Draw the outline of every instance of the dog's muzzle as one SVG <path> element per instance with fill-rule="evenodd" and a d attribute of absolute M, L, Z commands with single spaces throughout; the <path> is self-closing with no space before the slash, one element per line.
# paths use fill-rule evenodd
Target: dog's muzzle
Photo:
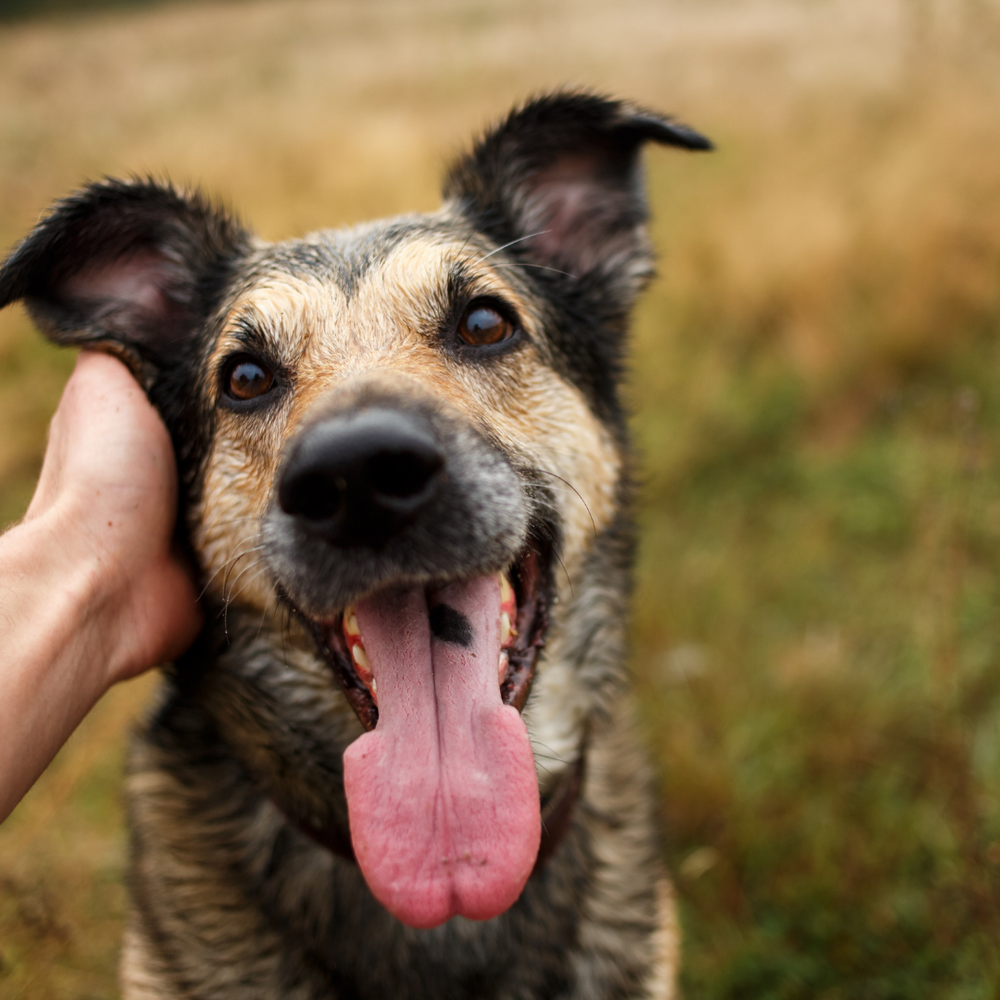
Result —
<path fill-rule="evenodd" d="M 424 584 L 504 570 L 518 558 L 528 536 L 527 502 L 521 480 L 505 455 L 464 418 L 421 396 L 370 391 L 362 395 L 337 391 L 317 405 L 317 415 L 307 419 L 290 442 L 275 481 L 274 496 L 262 526 L 265 557 L 272 574 L 295 608 L 311 619 L 328 620 L 358 598 L 386 586 Z"/>

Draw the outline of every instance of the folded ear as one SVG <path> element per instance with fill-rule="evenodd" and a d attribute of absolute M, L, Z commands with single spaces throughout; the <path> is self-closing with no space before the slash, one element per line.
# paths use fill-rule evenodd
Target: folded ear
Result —
<path fill-rule="evenodd" d="M 122 356 L 137 371 L 152 377 L 183 354 L 210 313 L 235 263 L 249 251 L 250 235 L 228 215 L 209 204 L 199 193 L 187 194 L 151 180 L 108 180 L 92 184 L 56 204 L 48 216 L 16 247 L 0 269 L 0 308 L 22 298 L 38 326 L 54 341 L 64 344 L 101 346 Z"/>
<path fill-rule="evenodd" d="M 521 260 L 548 270 L 550 280 L 558 285 L 569 280 L 601 299 L 612 315 L 626 312 L 652 270 L 652 255 L 645 236 L 647 209 L 638 153 L 646 140 L 696 151 L 713 149 L 710 141 L 691 129 L 663 116 L 624 103 L 585 93 L 561 92 L 538 98 L 517 109 L 478 142 L 469 154 L 453 165 L 446 179 L 444 193 L 473 224 Z"/>

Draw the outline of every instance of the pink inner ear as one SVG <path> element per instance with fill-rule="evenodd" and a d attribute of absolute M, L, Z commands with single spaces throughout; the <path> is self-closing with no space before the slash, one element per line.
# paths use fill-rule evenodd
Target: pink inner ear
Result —
<path fill-rule="evenodd" d="M 594 269 L 615 249 L 607 240 L 622 236 L 615 232 L 618 220 L 628 209 L 629 197 L 613 176 L 609 176 L 605 160 L 600 156 L 579 154 L 563 157 L 537 175 L 525 204 L 525 226 L 531 231 L 541 231 L 529 244 L 534 256 L 579 277 Z"/>
<path fill-rule="evenodd" d="M 532 205 L 540 208 L 538 225 L 546 227 L 531 243 L 532 247 L 547 258 L 563 260 L 564 248 L 580 225 L 594 196 L 593 185 L 584 180 L 574 179 L 552 179 L 540 184 L 535 190 Z"/>
<path fill-rule="evenodd" d="M 164 291 L 176 282 L 174 265 L 163 255 L 151 251 L 141 250 L 118 258 L 97 263 L 76 272 L 64 281 L 62 292 L 68 297 L 90 302 L 114 302 L 125 308 L 156 316 L 165 316 L 172 307 Z"/>

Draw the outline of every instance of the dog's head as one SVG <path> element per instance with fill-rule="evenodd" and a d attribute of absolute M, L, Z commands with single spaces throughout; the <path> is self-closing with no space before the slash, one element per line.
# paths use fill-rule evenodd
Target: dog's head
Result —
<path fill-rule="evenodd" d="M 0 274 L 0 305 L 23 298 L 39 325 L 57 342 L 111 349 L 129 363 L 166 419 L 179 457 L 189 538 L 211 601 L 225 610 L 228 640 L 210 666 L 198 664 L 200 694 L 226 739 L 281 807 L 314 828 L 343 824 L 343 780 L 354 852 L 373 892 L 393 913 L 414 926 L 433 926 L 454 914 L 491 918 L 513 904 L 534 866 L 542 827 L 534 753 L 572 760 L 608 684 L 620 675 L 620 605 L 601 596 L 609 574 L 621 571 L 623 450 L 617 387 L 628 311 L 652 269 L 638 151 L 645 141 L 705 150 L 706 139 L 666 118 L 591 95 L 556 94 L 528 103 L 482 139 L 448 174 L 442 210 L 268 246 L 200 197 L 149 181 L 95 183 L 62 202 L 11 255 Z M 552 765 L 538 767 L 544 798 Z"/>

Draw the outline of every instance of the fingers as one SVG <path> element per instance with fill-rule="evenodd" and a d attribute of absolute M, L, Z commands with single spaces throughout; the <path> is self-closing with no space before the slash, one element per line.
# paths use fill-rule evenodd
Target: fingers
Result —
<path fill-rule="evenodd" d="M 106 492 L 124 489 L 134 492 L 148 489 L 165 498 L 167 509 L 161 513 L 172 521 L 176 475 L 171 443 L 163 422 L 125 366 L 114 357 L 84 350 L 67 384 L 50 426 L 48 442 L 39 484 L 26 518 L 30 520 L 57 503 L 76 501 L 83 510 L 110 500 Z"/>
<path fill-rule="evenodd" d="M 95 567 L 97 589 L 101 594 L 104 621 L 98 623 L 108 651 L 107 667 L 112 682 L 179 655 L 195 636 L 202 621 L 192 576 L 172 550 L 177 506 L 176 465 L 169 434 L 161 418 L 125 365 L 109 355 L 83 350 L 65 389 L 51 426 L 42 474 L 26 520 L 45 515 L 55 526 L 68 572 L 81 563 Z"/>

